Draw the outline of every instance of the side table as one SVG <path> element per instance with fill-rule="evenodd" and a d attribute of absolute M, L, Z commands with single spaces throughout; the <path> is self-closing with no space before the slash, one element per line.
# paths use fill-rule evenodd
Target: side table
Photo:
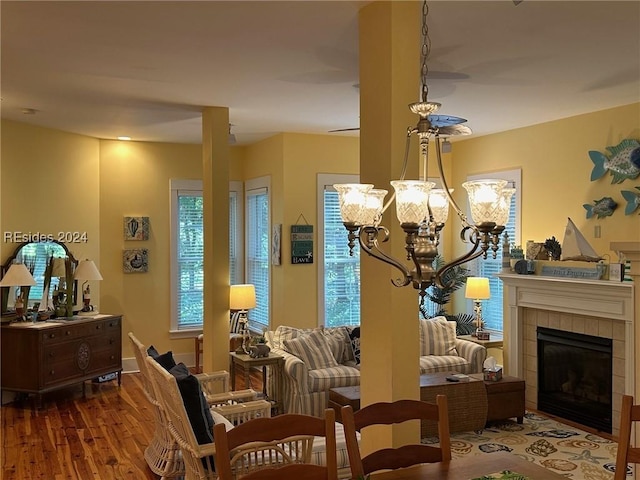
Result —
<path fill-rule="evenodd" d="M 264 398 L 273 402 L 275 407 L 276 413 L 283 413 L 283 406 L 282 379 L 284 363 L 284 357 L 270 352 L 268 357 L 253 358 L 246 354 L 242 353 L 230 352 L 230 365 L 231 387 L 235 391 L 236 366 L 240 366 L 243 369 L 245 378 L 245 388 L 251 388 L 250 379 L 250 369 L 253 367 L 262 367 L 263 381 L 263 392 Z M 267 366 L 273 367 L 275 390 L 270 398 L 267 391 Z"/>
<path fill-rule="evenodd" d="M 502 332 L 490 331 L 490 340 L 479 340 L 478 338 L 471 335 L 462 335 L 458 336 L 458 338 L 476 343 L 481 345 L 487 348 L 503 348 L 503 336 Z"/>

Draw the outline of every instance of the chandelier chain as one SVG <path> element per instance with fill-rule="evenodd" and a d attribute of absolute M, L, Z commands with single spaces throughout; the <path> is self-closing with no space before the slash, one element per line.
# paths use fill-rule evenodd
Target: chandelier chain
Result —
<path fill-rule="evenodd" d="M 421 28 L 422 36 L 421 59 L 421 102 L 427 102 L 428 90 L 427 78 L 428 72 L 428 67 L 427 62 L 431 49 L 431 41 L 429 35 L 429 31 L 427 23 L 427 18 L 429 10 L 426 0 L 422 8 L 422 30 Z"/>

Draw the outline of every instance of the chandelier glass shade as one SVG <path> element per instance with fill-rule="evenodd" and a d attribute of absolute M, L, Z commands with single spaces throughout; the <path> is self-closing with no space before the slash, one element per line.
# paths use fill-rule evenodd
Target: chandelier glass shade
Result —
<path fill-rule="evenodd" d="M 430 50 L 427 20 L 428 6 L 425 0 L 422 8 L 421 83 L 421 101 L 409 105 L 410 110 L 419 116 L 416 127 L 408 127 L 405 150 L 400 178 L 389 182 L 394 190 L 389 200 L 384 202 L 387 191 L 375 188 L 373 184 L 334 184 L 339 196 L 342 221 L 348 231 L 348 244 L 352 255 L 357 240 L 361 249 L 371 256 L 397 268 L 403 275 L 391 281 L 396 287 L 410 285 L 419 290 L 422 304 L 427 290 L 432 284 L 445 289 L 444 277 L 447 271 L 480 256 L 486 257 L 490 249 L 494 258 L 499 247 L 501 235 L 509 218 L 509 209 L 514 189 L 507 186 L 508 181 L 495 179 L 476 180 L 463 183 L 463 188 L 467 191 L 472 221 L 468 220 L 466 215 L 454 200 L 443 171 L 441 139 L 454 135 L 467 135 L 472 133 L 471 129 L 463 124 L 467 121 L 463 118 L 435 114 L 442 105 L 427 100 L 428 89 L 427 82 L 428 69 L 427 60 Z M 438 254 L 440 233 L 447 221 L 450 207 L 454 210 L 462 224 L 460 239 L 470 245 L 468 252 L 435 270 L 432 262 Z M 388 254 L 380 246 L 391 237 L 388 228 L 382 225 L 383 215 L 395 199 L 397 219 L 405 234 L 406 260 L 401 261 Z M 418 137 L 420 179 L 405 179 L 412 137 Z M 430 141 L 434 144 L 439 178 L 442 188 L 434 188 L 436 184 L 427 180 Z"/>

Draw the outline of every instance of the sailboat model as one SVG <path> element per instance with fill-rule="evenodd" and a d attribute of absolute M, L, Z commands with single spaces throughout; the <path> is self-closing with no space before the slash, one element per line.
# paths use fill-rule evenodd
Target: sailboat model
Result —
<path fill-rule="evenodd" d="M 603 258 L 598 255 L 571 219 L 569 217 L 565 232 L 564 238 L 562 244 L 562 260 L 574 260 L 592 262 L 597 262 Z"/>

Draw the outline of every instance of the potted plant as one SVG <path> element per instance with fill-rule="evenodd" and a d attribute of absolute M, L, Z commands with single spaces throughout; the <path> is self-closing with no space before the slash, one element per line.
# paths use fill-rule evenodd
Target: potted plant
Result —
<path fill-rule="evenodd" d="M 457 326 L 456 331 L 457 335 L 467 335 L 471 334 L 477 329 L 473 323 L 474 317 L 472 314 L 460 313 L 453 315 L 446 312 L 445 307 L 450 301 L 452 293 L 464 286 L 469 275 L 469 270 L 461 266 L 457 266 L 446 272 L 443 279 L 446 286 L 444 289 L 434 285 L 429 288 L 426 293 L 426 298 L 436 306 L 435 311 L 431 314 L 424 305 L 420 307 L 420 314 L 422 318 L 426 319 L 438 316 L 444 316 L 450 321 L 456 321 Z M 434 260 L 434 267 L 436 270 L 444 266 L 445 260 L 441 255 L 437 255 Z"/>

